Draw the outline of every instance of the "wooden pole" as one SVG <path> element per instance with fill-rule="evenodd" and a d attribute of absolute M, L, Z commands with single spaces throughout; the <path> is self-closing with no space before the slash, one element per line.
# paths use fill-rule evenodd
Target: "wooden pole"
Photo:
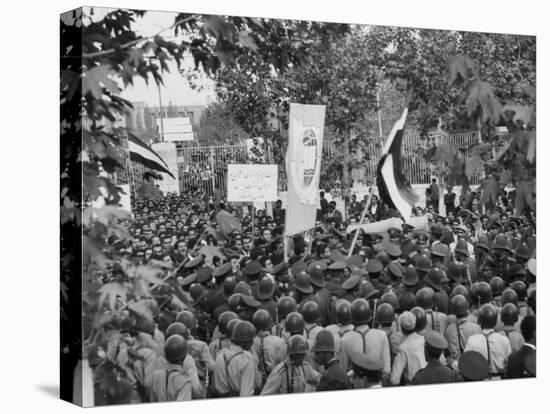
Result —
<path fill-rule="evenodd" d="M 373 192 L 372 185 L 369 190 L 369 196 L 361 215 L 359 225 L 362 225 L 370 204 L 372 198 Z M 354 237 L 347 256 L 348 258 L 353 254 L 353 250 L 357 241 L 360 232 L 363 231 L 359 227 L 355 232 Z"/>

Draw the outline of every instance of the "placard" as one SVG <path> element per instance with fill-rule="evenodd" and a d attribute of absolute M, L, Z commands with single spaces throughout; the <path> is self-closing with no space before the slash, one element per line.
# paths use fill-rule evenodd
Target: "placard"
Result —
<path fill-rule="evenodd" d="M 273 164 L 228 164 L 228 201 L 233 202 L 269 202 L 277 200 L 277 165 Z"/>

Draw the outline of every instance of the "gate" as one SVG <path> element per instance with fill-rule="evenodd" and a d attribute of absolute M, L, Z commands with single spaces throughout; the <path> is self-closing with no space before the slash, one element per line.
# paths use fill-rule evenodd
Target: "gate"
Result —
<path fill-rule="evenodd" d="M 214 191 L 217 190 L 224 194 L 227 192 L 227 165 L 233 163 L 246 163 L 248 158 L 246 145 L 236 145 L 232 146 L 217 146 L 185 147 L 177 149 L 178 168 L 181 192 L 186 192 L 201 189 L 205 190 L 210 196 L 214 196 Z"/>

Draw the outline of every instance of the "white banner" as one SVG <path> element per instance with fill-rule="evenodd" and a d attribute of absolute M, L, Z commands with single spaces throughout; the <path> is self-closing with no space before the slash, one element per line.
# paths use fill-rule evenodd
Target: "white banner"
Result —
<path fill-rule="evenodd" d="M 228 202 L 269 202 L 277 200 L 277 180 L 278 174 L 277 165 L 265 164 L 228 164 Z"/>

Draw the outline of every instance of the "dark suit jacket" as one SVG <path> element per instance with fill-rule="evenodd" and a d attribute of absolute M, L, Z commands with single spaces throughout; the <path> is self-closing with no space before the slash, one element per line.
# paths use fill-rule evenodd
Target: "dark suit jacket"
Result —
<path fill-rule="evenodd" d="M 506 378 L 524 378 L 529 377 L 526 371 L 524 364 L 525 358 L 531 353 L 537 352 L 531 348 L 527 346 L 523 345 L 521 349 L 512 353 L 509 357 L 508 361 L 506 374 Z"/>

